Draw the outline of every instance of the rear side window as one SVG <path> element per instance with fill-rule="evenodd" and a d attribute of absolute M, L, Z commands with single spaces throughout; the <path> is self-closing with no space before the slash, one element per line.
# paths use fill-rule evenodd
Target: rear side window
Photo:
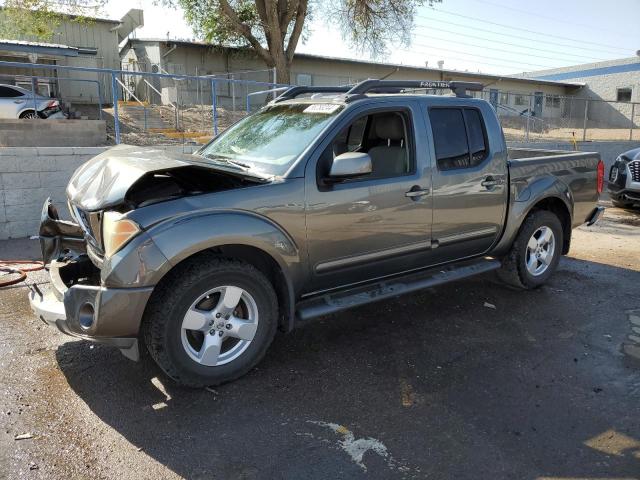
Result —
<path fill-rule="evenodd" d="M 479 165 L 487 157 L 487 151 L 484 126 L 480 113 L 475 109 L 451 108 L 435 108 L 430 110 L 430 117 L 433 133 L 437 164 L 440 170 L 447 170 L 473 167 Z"/>
<path fill-rule="evenodd" d="M 483 124 L 479 111 L 474 109 L 464 109 L 464 114 L 466 123 L 470 157 L 470 165 L 471 167 L 479 165 L 486 157 L 486 148 Z"/>
<path fill-rule="evenodd" d="M 24 95 L 20 92 L 14 89 L 7 87 L 0 86 L 0 98 L 11 98 L 23 96 Z"/>

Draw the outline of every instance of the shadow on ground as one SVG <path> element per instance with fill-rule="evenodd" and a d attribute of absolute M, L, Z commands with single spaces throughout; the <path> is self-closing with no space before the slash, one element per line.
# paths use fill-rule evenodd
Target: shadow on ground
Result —
<path fill-rule="evenodd" d="M 99 418 L 157 461 L 184 477 L 191 478 L 382 478 L 635 478 L 640 470 L 640 369 L 620 348 L 630 331 L 626 311 L 640 308 L 638 272 L 565 257 L 550 285 L 529 293 L 505 288 L 488 275 L 336 315 L 276 339 L 265 360 L 248 376 L 212 391 L 175 389 L 149 360 L 135 365 L 107 347 L 88 348 L 85 342 L 66 342 L 57 352 L 57 361 L 72 388 Z M 347 447 L 363 437 L 378 439 L 388 451 L 366 450 L 359 466 Z M 348 434 L 314 422 L 329 422 L 346 426 L 356 441 L 349 443 Z"/>

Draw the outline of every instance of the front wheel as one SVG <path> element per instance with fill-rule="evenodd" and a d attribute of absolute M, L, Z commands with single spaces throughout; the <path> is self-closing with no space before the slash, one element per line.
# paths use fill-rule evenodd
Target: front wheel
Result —
<path fill-rule="evenodd" d="M 215 385 L 233 380 L 245 374 L 262 359 L 276 332 L 278 314 L 277 299 L 274 289 L 263 273 L 251 265 L 240 261 L 212 257 L 201 257 L 180 266 L 159 286 L 151 299 L 143 321 L 143 338 L 152 357 L 165 373 L 181 385 L 196 387 Z"/>
<path fill-rule="evenodd" d="M 525 220 L 508 254 L 502 261 L 502 268 L 498 270 L 498 276 L 507 283 L 520 288 L 533 289 L 545 283 L 557 268 L 563 247 L 563 233 L 562 226 L 557 216 L 549 211 L 539 210 L 531 213 Z"/>

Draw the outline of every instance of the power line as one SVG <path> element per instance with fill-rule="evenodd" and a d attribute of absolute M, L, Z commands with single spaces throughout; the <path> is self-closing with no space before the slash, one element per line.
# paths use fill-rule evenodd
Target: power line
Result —
<path fill-rule="evenodd" d="M 418 17 L 427 19 L 431 22 L 445 23 L 446 24 L 461 27 L 467 29 L 472 29 L 475 31 L 490 33 L 496 35 L 512 38 L 516 38 L 529 41 L 534 41 L 538 43 L 543 43 L 552 45 L 558 47 L 565 47 L 577 50 L 592 51 L 596 51 L 604 53 L 611 53 L 620 54 L 610 50 L 606 50 L 580 47 L 573 45 L 558 43 L 554 41 L 549 41 L 517 35 L 509 33 L 503 33 L 492 30 L 479 28 L 477 27 L 454 22 L 447 21 L 445 20 L 417 15 Z"/>
<path fill-rule="evenodd" d="M 502 59 L 498 58 L 489 56 L 468 53 L 463 51 L 445 48 L 437 47 L 432 46 L 434 45 L 426 45 L 418 43 L 415 43 L 415 45 L 426 48 L 434 49 L 456 53 L 476 57 L 485 58 L 491 60 L 496 60 L 500 61 Z M 555 67 L 546 65 L 534 64 L 526 62 L 522 62 L 518 61 L 514 62 L 509 61 L 510 64 L 523 65 L 544 68 L 546 69 Z"/>
<path fill-rule="evenodd" d="M 466 59 L 447 55 L 445 58 L 447 60 L 455 60 L 463 62 L 473 62 L 474 64 L 488 66 L 503 68 L 513 68 L 513 64 L 509 64 L 495 63 L 483 61 Z M 417 52 L 414 50 L 410 50 L 397 48 L 396 50 L 416 55 L 426 56 L 427 54 L 421 52 Z M 457 70 L 463 73 L 471 73 L 488 74 L 486 73 L 469 71 Z M 412 65 L 415 67 L 420 67 L 423 65 Z"/>
<path fill-rule="evenodd" d="M 494 40 L 486 39 L 482 37 L 462 34 L 441 29 L 434 28 L 434 30 L 441 30 L 452 34 L 470 37 L 485 41 L 507 45 L 527 50 L 539 51 L 549 53 L 556 53 L 548 50 L 541 49 Z M 418 36 L 437 40 L 452 41 L 450 39 L 422 34 L 414 33 L 415 36 Z M 527 53 L 528 56 L 537 58 L 566 61 L 568 59 L 555 58 Z M 524 53 L 511 50 L 507 50 L 494 47 L 490 47 L 492 50 L 497 51 L 514 54 L 521 54 Z M 456 40 L 456 44 L 476 47 L 480 46 L 476 44 L 467 43 Z M 593 57 L 578 56 L 586 59 L 593 60 Z M 604 59 L 594 59 L 597 60 L 606 60 Z"/>
<path fill-rule="evenodd" d="M 572 25 L 582 27 L 595 29 L 608 31 L 616 34 L 620 36 L 625 36 L 621 35 L 619 30 L 607 29 L 600 26 L 591 25 L 572 22 L 569 22 L 565 20 L 561 20 L 556 17 L 545 15 L 527 10 L 520 9 L 510 6 L 499 3 L 492 2 L 487 0 L 472 0 L 476 2 L 494 6 L 500 8 L 510 10 L 515 12 L 527 14 L 527 15 L 547 19 L 553 21 L 557 23 L 561 23 L 567 25 Z"/>
<path fill-rule="evenodd" d="M 515 27 L 487 20 L 465 15 L 434 8 L 433 10 L 448 15 L 464 18 L 475 21 L 479 21 L 488 24 L 494 25 L 513 30 L 522 31 L 539 35 L 543 35 L 549 37 L 572 41 L 585 44 L 589 44 L 599 46 L 603 46 L 619 50 L 626 50 L 626 49 L 614 46 L 570 38 L 526 29 L 521 27 Z M 425 18 L 422 15 L 421 18 Z"/>

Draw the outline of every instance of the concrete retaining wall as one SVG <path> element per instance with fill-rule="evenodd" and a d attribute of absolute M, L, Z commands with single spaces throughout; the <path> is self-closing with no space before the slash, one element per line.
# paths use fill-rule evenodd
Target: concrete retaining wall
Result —
<path fill-rule="evenodd" d="M 35 120 L 21 119 L 11 120 L 1 119 L 0 124 L 0 147 L 37 147 L 41 146 L 52 147 L 65 147 L 71 145 L 81 147 L 104 146 L 107 140 L 106 131 L 106 124 L 104 120 Z"/>
<path fill-rule="evenodd" d="M 0 239 L 25 237 L 37 234 L 42 206 L 47 197 L 51 197 L 59 208 L 61 216 L 68 218 L 65 190 L 71 176 L 80 165 L 96 155 L 104 151 L 109 147 L 33 147 L 31 148 L 0 148 Z M 167 146 L 160 148 L 190 153 L 197 147 Z"/>

